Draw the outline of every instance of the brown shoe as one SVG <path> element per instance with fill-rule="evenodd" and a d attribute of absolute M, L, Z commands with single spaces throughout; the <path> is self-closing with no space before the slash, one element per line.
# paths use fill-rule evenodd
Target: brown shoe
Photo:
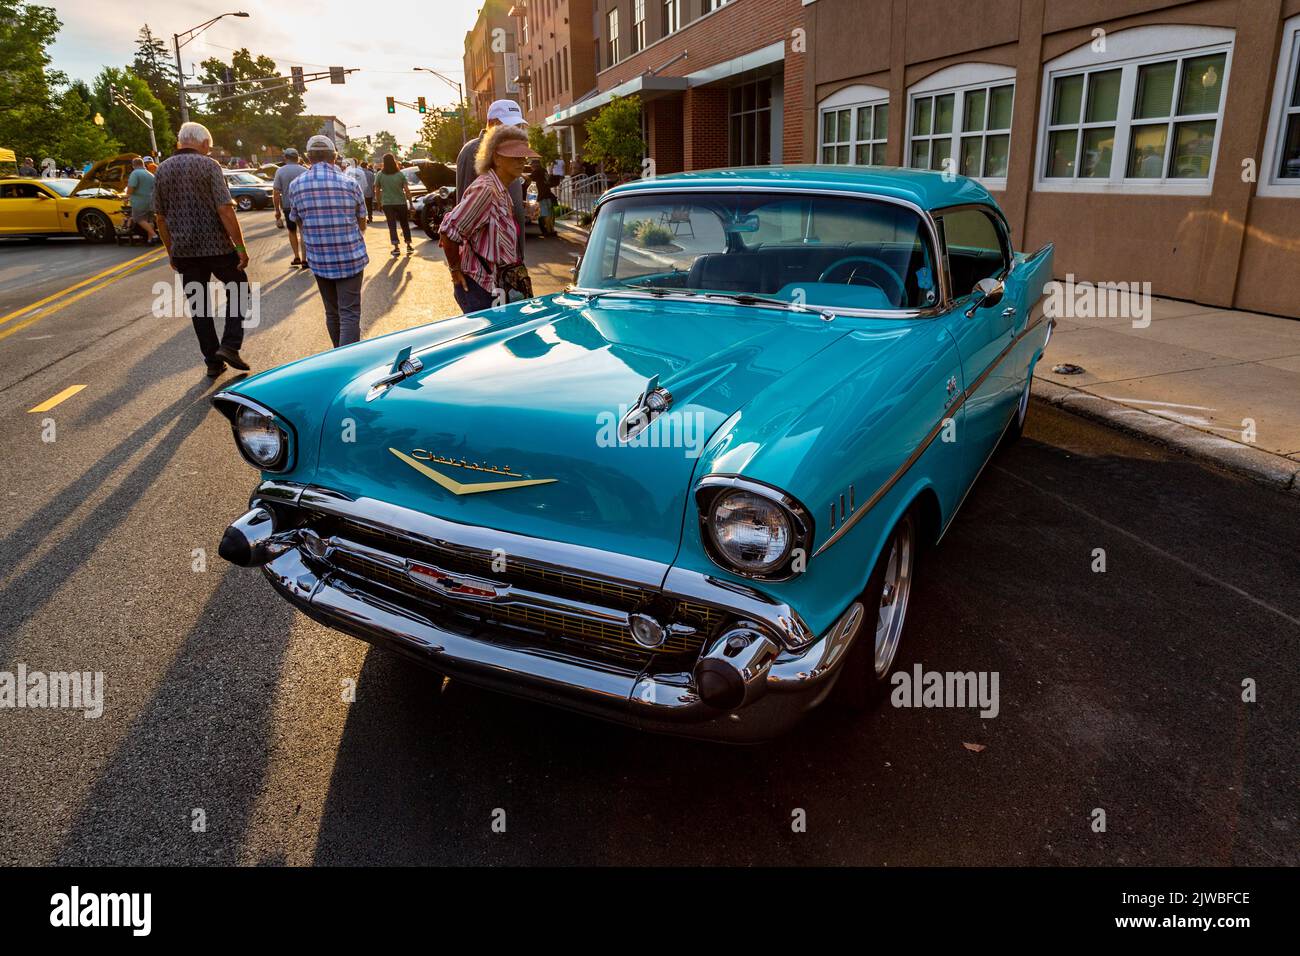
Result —
<path fill-rule="evenodd" d="M 206 373 L 209 378 L 215 378 L 220 376 L 226 369 L 226 362 L 217 360 L 215 361 L 210 361 L 206 363 L 207 371 Z"/>
<path fill-rule="evenodd" d="M 249 365 L 240 355 L 238 351 L 229 348 L 225 346 L 220 346 L 215 353 L 215 357 L 236 369 L 246 371 L 250 369 Z"/>

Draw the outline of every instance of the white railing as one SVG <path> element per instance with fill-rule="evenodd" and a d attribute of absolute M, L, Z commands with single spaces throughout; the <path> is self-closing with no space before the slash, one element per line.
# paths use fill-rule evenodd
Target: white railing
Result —
<path fill-rule="evenodd" d="M 586 176 L 570 176 L 563 180 L 555 190 L 557 201 L 578 212 L 590 212 L 601 194 L 609 188 L 609 179 L 604 173 L 598 173 Z"/>

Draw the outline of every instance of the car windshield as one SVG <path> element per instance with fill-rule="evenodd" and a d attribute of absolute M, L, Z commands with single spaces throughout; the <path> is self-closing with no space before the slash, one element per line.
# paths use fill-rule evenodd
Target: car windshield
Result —
<path fill-rule="evenodd" d="M 43 179 L 43 185 L 52 190 L 62 197 L 68 197 L 77 184 L 79 180 L 67 178 Z"/>
<path fill-rule="evenodd" d="M 939 296 L 929 237 L 920 216 L 910 208 L 882 201 L 814 193 L 680 191 L 672 194 L 629 195 L 608 200 L 600 207 L 580 268 L 578 287 L 590 290 L 642 290 L 647 292 L 756 297 L 807 307 L 879 310 L 924 309 L 937 303 Z"/>
<path fill-rule="evenodd" d="M 232 183 L 240 185 L 263 185 L 267 182 L 249 173 L 235 173 L 231 174 L 227 174 L 227 179 Z"/>

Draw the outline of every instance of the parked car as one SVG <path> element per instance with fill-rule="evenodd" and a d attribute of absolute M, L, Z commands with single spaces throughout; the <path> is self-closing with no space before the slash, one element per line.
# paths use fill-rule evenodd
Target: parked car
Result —
<path fill-rule="evenodd" d="M 113 242 L 116 238 L 115 221 L 120 213 L 126 182 L 133 168 L 130 162 L 139 154 L 125 153 L 95 163 L 80 179 L 64 178 L 0 178 L 0 236 L 42 236 L 79 234 L 89 242 Z"/>
<path fill-rule="evenodd" d="M 246 170 L 223 170 L 227 185 L 238 209 L 242 211 L 271 208 L 273 202 L 273 187 L 272 183 L 256 173 Z"/>
<path fill-rule="evenodd" d="M 219 553 L 237 565 L 259 566 L 282 597 L 322 623 L 414 658 L 449 677 L 652 730 L 711 739 L 757 741 L 783 731 L 832 694 L 854 708 L 878 702 L 900 660 L 910 599 L 926 550 L 941 539 L 989 457 L 1024 427 L 1032 376 L 1052 331 L 1040 301 L 1054 260 L 1050 244 L 1031 256 L 1012 252 L 1006 219 L 982 184 L 926 171 L 839 167 L 776 167 L 675 174 L 619 185 L 602 196 L 574 285 L 568 290 L 363 341 L 257 375 L 215 396 L 243 457 L 263 473 L 246 512 L 225 530 Z M 339 439 L 357 419 L 367 424 L 357 441 Z"/>

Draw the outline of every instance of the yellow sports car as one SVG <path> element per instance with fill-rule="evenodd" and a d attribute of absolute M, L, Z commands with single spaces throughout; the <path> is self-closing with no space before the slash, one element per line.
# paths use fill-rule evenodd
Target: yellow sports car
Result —
<path fill-rule="evenodd" d="M 90 242 L 113 242 L 116 237 L 115 221 L 122 216 L 123 192 L 132 168 L 131 162 L 138 154 L 128 152 L 97 163 L 79 180 L 68 178 L 0 178 L 0 236 L 42 236 L 78 233 Z"/>

